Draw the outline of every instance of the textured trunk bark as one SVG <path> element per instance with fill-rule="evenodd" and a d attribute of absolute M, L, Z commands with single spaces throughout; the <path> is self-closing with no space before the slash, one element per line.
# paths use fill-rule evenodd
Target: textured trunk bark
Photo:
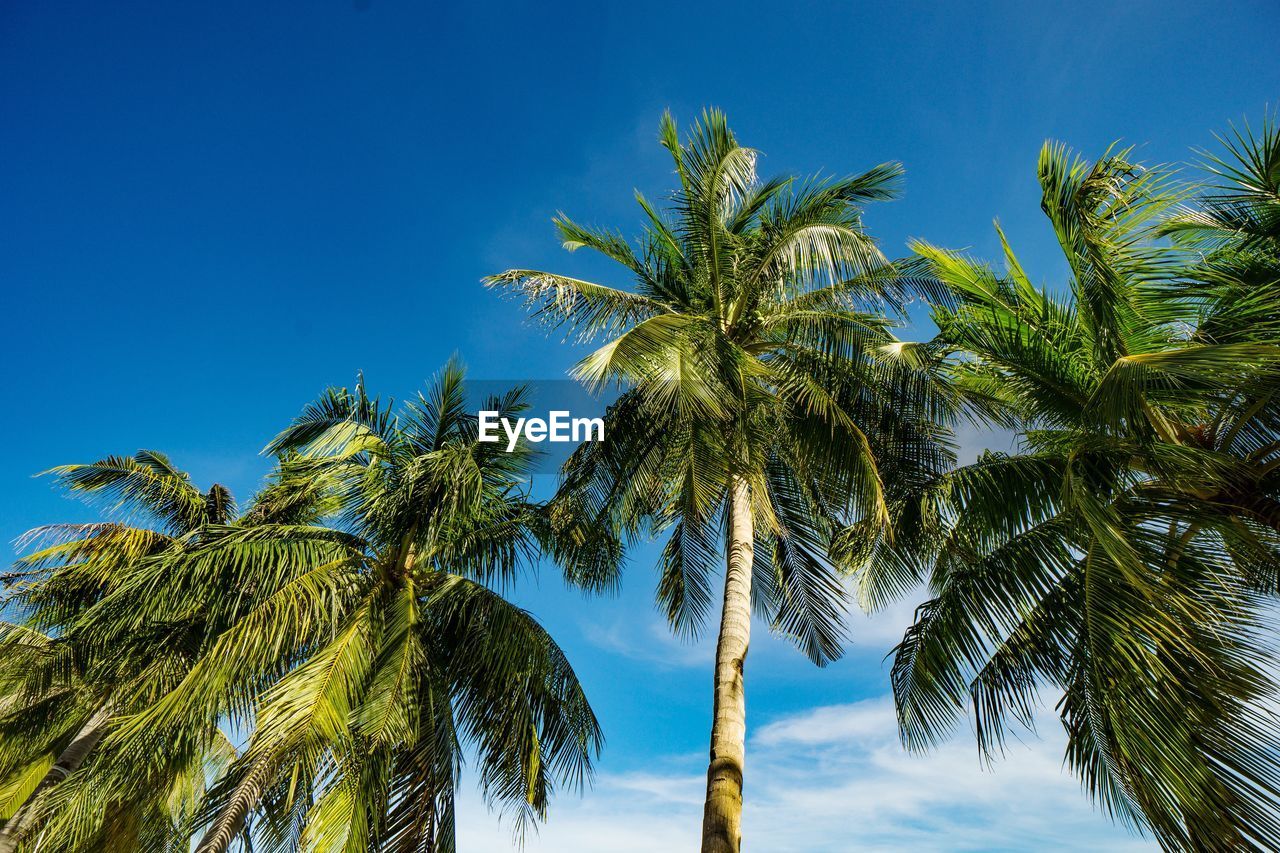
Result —
<path fill-rule="evenodd" d="M 11 853 L 16 849 L 20 836 L 31 826 L 36 814 L 31 806 L 38 795 L 48 788 L 58 784 L 80 767 L 105 734 L 111 715 L 109 707 L 103 706 L 85 723 L 30 795 L 0 831 L 0 853 Z"/>
<path fill-rule="evenodd" d="M 754 536 L 748 484 L 736 476 L 731 485 L 729 510 L 730 526 L 722 618 L 716 651 L 713 720 L 701 849 L 703 853 L 739 853 L 741 845 L 741 820 L 746 728 L 744 683 L 743 676 L 750 635 L 752 570 Z"/>
<path fill-rule="evenodd" d="M 259 761 L 239 784 L 230 804 L 206 832 L 196 848 L 195 853 L 225 853 L 238 836 L 244 832 L 249 813 L 259 802 L 270 778 L 271 765 L 270 761 Z"/>

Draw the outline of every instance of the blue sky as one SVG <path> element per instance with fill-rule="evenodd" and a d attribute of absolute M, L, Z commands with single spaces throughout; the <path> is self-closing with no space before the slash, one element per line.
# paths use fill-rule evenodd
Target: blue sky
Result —
<path fill-rule="evenodd" d="M 900 159 L 908 170 L 905 199 L 870 211 L 867 223 L 892 255 L 912 236 L 992 255 L 991 220 L 998 215 L 1033 276 L 1051 282 L 1063 273 L 1038 209 L 1034 159 L 1043 139 L 1060 138 L 1094 156 L 1121 138 L 1152 162 L 1182 160 L 1219 128 L 1280 102 L 1280 6 L 1266 2 L 988 3 L 640 3 L 439 5 L 388 0 L 113 4 L 7 0 L 0 11 L 0 272 L 6 412 L 0 423 L 0 533 L 7 542 L 34 524 L 89 517 L 30 474 L 50 466 L 148 447 L 167 451 L 203 484 L 220 480 L 247 498 L 266 468 L 257 451 L 313 395 L 364 370 L 373 389 L 403 398 L 457 350 L 479 378 L 521 380 L 559 377 L 582 352 L 523 324 L 520 307 L 481 289 L 479 278 L 511 266 L 544 267 L 621 282 L 611 270 L 560 250 L 548 222 L 559 208 L 588 223 L 634 226 L 633 187 L 660 199 L 672 176 L 654 136 L 664 107 L 687 123 L 706 104 L 724 107 L 743 141 L 764 151 L 761 171 L 841 174 Z M 965 738 L 930 758 L 905 758 L 894 745 L 883 658 L 910 612 L 906 605 L 874 620 L 855 619 L 849 656 L 823 672 L 760 631 L 748 663 L 750 719 L 747 831 L 751 850 L 1125 848 L 1131 841 L 1094 814 L 1059 768 L 1062 742 L 1049 718 L 1044 737 L 985 775 Z M 710 697 L 709 649 L 671 641 L 652 606 L 651 548 L 639 550 L 620 598 L 594 602 L 564 591 L 549 570 L 512 592 L 552 627 L 585 679 L 609 734 L 595 792 L 582 802 L 561 799 L 533 851 L 688 850 L 696 827 Z M 502 849 L 509 836 L 469 793 L 463 809 L 463 849 Z"/>

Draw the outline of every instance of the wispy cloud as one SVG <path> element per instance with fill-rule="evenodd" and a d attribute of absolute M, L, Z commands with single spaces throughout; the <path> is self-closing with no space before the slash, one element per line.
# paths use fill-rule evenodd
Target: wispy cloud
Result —
<path fill-rule="evenodd" d="M 863 613 L 856 604 L 852 604 L 847 619 L 849 647 L 867 650 L 881 650 L 886 654 L 902 640 L 905 628 L 914 622 L 914 610 L 927 597 L 923 589 L 918 589 L 868 615 Z M 856 601 L 856 594 L 851 592 L 851 601 Z"/>
<path fill-rule="evenodd" d="M 894 726 L 894 710 L 888 696 L 850 704 L 821 707 L 805 713 L 785 716 L 761 728 L 753 738 L 753 745 L 767 750 L 792 744 L 807 747 L 823 745 L 836 746 L 877 742 Z"/>
<path fill-rule="evenodd" d="M 589 622 L 582 626 L 583 633 L 588 642 L 599 649 L 634 660 L 656 665 L 661 668 L 709 667 L 714 658 L 714 647 L 705 636 L 696 641 L 687 642 L 673 635 L 668 626 L 655 618 L 644 621 L 621 620 L 608 624 Z"/>
<path fill-rule="evenodd" d="M 770 853 L 856 851 L 1152 850 L 1154 846 L 1114 826 L 1092 809 L 1076 781 L 1062 768 L 1062 734 L 1050 717 L 1043 728 L 1047 738 L 1013 745 L 1006 759 L 984 771 L 971 741 L 961 738 L 926 756 L 906 754 L 898 743 L 890 697 L 884 696 L 855 703 L 821 707 L 767 721 L 750 739 L 744 832 L 748 849 Z M 700 756 L 653 755 L 652 771 L 603 774 L 583 800 L 563 797 L 554 804 L 550 822 L 525 844 L 528 853 L 654 853 L 697 848 L 704 779 Z M 510 843 L 509 835 L 476 801 L 465 801 L 460 829 L 462 849 L 502 850 Z"/>

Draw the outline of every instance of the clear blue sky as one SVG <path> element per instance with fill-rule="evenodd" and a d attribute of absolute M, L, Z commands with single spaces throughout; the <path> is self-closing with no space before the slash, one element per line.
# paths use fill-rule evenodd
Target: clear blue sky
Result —
<path fill-rule="evenodd" d="M 664 107 L 686 122 L 707 104 L 724 107 L 743 142 L 763 150 L 762 171 L 849 173 L 895 158 L 908 168 L 906 198 L 870 212 L 869 225 L 893 254 L 912 236 L 991 254 L 991 219 L 999 215 L 1033 275 L 1049 282 L 1062 273 L 1038 210 L 1033 161 L 1044 138 L 1060 138 L 1095 156 L 1116 138 L 1138 144 L 1147 161 L 1180 160 L 1226 124 L 1280 103 L 1280 4 L 1265 2 L 987 3 L 486 3 L 467 8 L 393 0 L 112 4 L 6 0 L 0 8 L 0 279 L 6 402 L 0 426 L 0 533 L 7 542 L 32 525 L 88 516 L 30 475 L 51 465 L 148 447 L 166 450 L 202 483 L 222 481 L 247 498 L 266 467 L 256 451 L 312 396 L 364 369 L 373 388 L 403 398 L 457 350 L 480 378 L 559 378 L 580 353 L 522 325 L 519 307 L 480 289 L 481 276 L 515 265 L 603 275 L 608 271 L 560 251 L 548 220 L 560 208 L 589 223 L 634 226 L 633 186 L 659 198 L 672 179 L 654 134 Z M 967 740 L 931 760 L 901 759 L 888 734 L 883 658 L 906 613 L 853 625 L 860 639 L 846 660 L 824 672 L 762 637 L 748 660 L 751 723 L 747 823 L 754 850 L 1011 849 L 1125 844 L 1057 774 L 1060 744 L 1052 738 L 983 776 Z M 620 599 L 598 604 L 562 592 L 551 574 L 514 592 L 554 629 L 587 681 L 610 736 L 596 794 L 581 805 L 562 801 L 534 850 L 661 850 L 694 832 L 711 684 L 705 649 L 667 640 L 652 608 L 651 554 L 638 553 Z M 477 851 L 507 839 L 470 799 L 462 839 Z"/>

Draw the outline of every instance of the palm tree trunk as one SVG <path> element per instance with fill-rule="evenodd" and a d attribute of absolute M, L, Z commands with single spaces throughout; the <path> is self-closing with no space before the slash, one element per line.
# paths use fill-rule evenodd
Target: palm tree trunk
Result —
<path fill-rule="evenodd" d="M 229 801 L 198 843 L 195 853 L 226 853 L 234 841 L 244 833 L 250 812 L 259 803 L 271 778 L 272 762 L 269 757 L 257 761 L 237 785 Z"/>
<path fill-rule="evenodd" d="M 722 617 L 716 651 L 713 717 L 701 853 L 739 853 L 741 844 L 741 821 L 746 721 L 743 673 L 750 637 L 751 597 L 754 534 L 748 483 L 736 476 L 731 484 L 729 509 L 730 526 Z"/>
<path fill-rule="evenodd" d="M 32 805 L 39 794 L 62 781 L 80 767 L 105 734 L 111 715 L 110 706 L 104 705 L 97 710 L 81 728 L 40 782 L 25 801 L 0 831 L 0 853 L 11 853 L 16 849 L 19 838 L 28 829 L 35 817 L 35 812 Z"/>

